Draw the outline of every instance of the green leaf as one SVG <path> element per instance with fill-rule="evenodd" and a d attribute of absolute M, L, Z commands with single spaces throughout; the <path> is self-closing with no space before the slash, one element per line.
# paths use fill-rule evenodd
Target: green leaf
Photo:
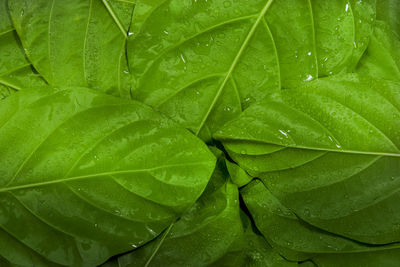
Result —
<path fill-rule="evenodd" d="M 132 74 L 132 97 L 156 108 L 206 140 L 224 123 L 234 118 L 252 103 L 281 88 L 296 86 L 317 77 L 354 68 L 367 45 L 375 15 L 374 0 L 364 1 L 317 1 L 313 6 L 309 0 L 287 0 L 266 1 L 257 0 L 250 3 L 241 1 L 192 1 L 170 0 L 162 1 L 155 6 L 137 4 L 137 11 L 140 15 L 139 26 L 133 26 L 135 32 L 128 40 L 128 54 L 130 67 Z"/>
<path fill-rule="evenodd" d="M 322 229 L 362 242 L 373 244 L 383 244 L 400 241 L 400 207 L 396 204 L 400 196 L 398 189 L 400 178 L 400 84 L 381 80 L 362 79 L 357 76 L 349 76 L 318 80 L 303 88 L 282 91 L 247 109 L 239 118 L 228 123 L 215 135 L 227 148 L 238 141 L 243 155 L 227 149 L 233 159 L 252 176 L 261 178 L 274 196 L 303 220 Z M 257 151 L 252 150 L 247 154 L 247 147 L 253 148 L 258 142 L 265 145 Z"/>
<path fill-rule="evenodd" d="M 399 39 L 400 35 L 400 19 L 399 15 L 400 9 L 400 2 L 396 0 L 381 0 L 376 2 L 377 6 L 376 4 L 377 12 L 377 19 L 384 21 L 388 24 L 392 31 L 396 34 Z"/>
<path fill-rule="evenodd" d="M 400 2 L 395 0 L 382 0 L 377 2 L 377 18 L 378 20 L 374 28 L 374 33 L 365 55 L 362 59 L 358 68 L 359 72 L 365 75 L 373 76 L 374 77 L 400 81 L 400 15 Z"/>
<path fill-rule="evenodd" d="M 144 244 L 157 236 L 196 201 L 203 191 L 214 168 L 215 158 L 205 145 L 186 130 L 179 127 L 141 103 L 112 97 L 84 88 L 53 89 L 49 88 L 35 88 L 17 93 L 0 103 L 0 243 L 8 243 L 0 246 L 0 256 L 14 264 L 25 266 L 92 266 L 100 264 L 113 255 L 126 252 Z"/>
<path fill-rule="evenodd" d="M 253 267 L 257 266 L 262 267 L 266 266 L 271 267 L 292 267 L 297 266 L 297 263 L 288 261 L 284 258 L 266 242 L 265 238 L 255 233 L 248 217 L 242 211 L 242 220 L 245 229 L 243 234 L 234 242 L 226 254 L 211 266 L 220 267 L 250 266 Z"/>
<path fill-rule="evenodd" d="M 229 177 L 222 157 L 205 191 L 200 199 L 176 222 L 170 225 L 168 229 L 154 241 L 126 255 L 119 258 L 119 265 L 124 266 L 204 266 L 212 263 L 224 255 L 243 230 L 240 218 L 239 208 L 238 191 L 236 186 L 227 182 Z"/>
<path fill-rule="evenodd" d="M 319 267 L 344 267 L 353 266 L 374 267 L 378 266 L 393 267 L 398 267 L 400 260 L 400 249 L 388 249 L 374 252 L 360 253 L 354 253 L 335 255 L 331 255 L 327 254 L 316 257 L 313 260 L 317 263 Z"/>
<path fill-rule="evenodd" d="M 59 0 L 31 0 L 25 1 L 9 0 L 9 6 L 13 22 L 29 59 L 38 71 L 50 85 L 66 86 L 86 86 L 116 95 L 121 95 L 121 88 L 129 88 L 129 80 L 125 52 L 125 46 L 130 19 L 129 15 L 133 12 L 134 4 L 125 1 L 122 7 L 114 1 L 104 0 L 74 0 L 66 2 Z"/>
<path fill-rule="evenodd" d="M 257 235 L 253 232 L 251 223 L 248 216 L 240 212 L 237 186 L 229 182 L 229 174 L 225 165 L 225 158 L 221 155 L 213 175 L 205 191 L 201 197 L 182 217 L 155 240 L 136 250 L 119 258 L 119 266 L 290 266 L 291 263 L 287 262 L 272 249 L 262 236 Z"/>
<path fill-rule="evenodd" d="M 248 175 L 245 171 L 236 164 L 226 160 L 226 165 L 231 179 L 233 183 L 237 185 L 239 187 L 243 186 L 250 182 L 252 179 L 252 177 Z"/>
<path fill-rule="evenodd" d="M 101 265 L 99 266 L 102 267 L 121 267 L 118 261 L 118 258 L 113 258 L 109 260 L 108 261 Z"/>
<path fill-rule="evenodd" d="M 388 24 L 382 21 L 377 21 L 374 30 L 374 34 L 371 39 L 370 43 L 365 55 L 362 59 L 358 68 L 358 72 L 363 75 L 397 81 L 400 81 L 400 37 L 394 33 Z"/>
<path fill-rule="evenodd" d="M 0 0 L 0 99 L 4 98 L 14 91 L 20 90 L 25 87 L 45 85 L 45 83 L 38 74 L 35 73 L 31 65 L 27 60 L 23 49 L 17 36 L 9 15 L 7 4 L 7 0 Z"/>
<path fill-rule="evenodd" d="M 295 213 L 281 203 L 264 185 L 261 181 L 255 180 L 241 190 L 241 194 L 254 220 L 257 227 L 267 239 L 278 251 L 288 259 L 297 261 L 309 259 L 315 259 L 319 257 L 326 257 L 325 254 L 338 254 L 342 255 L 345 253 L 374 253 L 381 250 L 397 249 L 400 245 L 399 244 L 386 246 L 373 246 L 366 244 L 359 243 L 312 226 L 298 218 Z"/>

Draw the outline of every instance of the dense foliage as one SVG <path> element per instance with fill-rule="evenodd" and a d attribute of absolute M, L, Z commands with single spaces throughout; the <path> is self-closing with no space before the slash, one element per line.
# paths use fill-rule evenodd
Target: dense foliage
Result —
<path fill-rule="evenodd" d="M 0 266 L 219 266 L 319 266 L 323 267 L 369 266 L 400 266 L 400 2 L 396 0 L 36 0 L 0 0 Z"/>

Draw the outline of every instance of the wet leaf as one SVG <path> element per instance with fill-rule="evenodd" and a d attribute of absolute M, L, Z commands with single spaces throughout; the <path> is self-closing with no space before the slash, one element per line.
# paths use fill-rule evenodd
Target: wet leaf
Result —
<path fill-rule="evenodd" d="M 142 245 L 156 237 L 194 203 L 203 191 L 214 168 L 214 157 L 204 144 L 186 130 L 182 129 L 141 103 L 112 97 L 84 88 L 53 89 L 49 88 L 35 88 L 21 91 L 0 103 L 0 245 L 0 256 L 14 264 L 24 266 L 93 266 L 104 262 L 111 256 L 131 250 Z"/>
<path fill-rule="evenodd" d="M 33 65 L 49 84 L 60 86 L 82 86 L 89 87 L 115 95 L 121 95 L 122 89 L 129 88 L 129 77 L 125 53 L 125 43 L 134 6 L 133 1 L 128 0 L 123 3 L 113 0 L 90 0 L 86 1 L 78 0 L 68 1 L 54 0 L 50 1 L 44 0 L 34 0 L 20 1 L 10 0 L 9 5 L 10 13 L 14 24 L 29 59 Z"/>
<path fill-rule="evenodd" d="M 400 87 L 398 83 L 379 80 L 363 79 L 351 74 L 343 77 L 320 79 L 303 88 L 283 91 L 273 95 L 247 109 L 239 118 L 228 123 L 214 136 L 221 140 L 232 158 L 253 177 L 259 177 L 265 184 L 274 196 L 303 220 L 324 230 L 362 242 L 373 244 L 384 244 L 400 241 L 400 210 L 397 204 L 400 168 Z M 238 155 L 237 149 L 245 152 Z M 263 144 L 255 150 L 256 144 Z"/>
<path fill-rule="evenodd" d="M 354 69 L 367 45 L 375 16 L 375 1 L 288 1 L 284 0 L 270 1 L 228 1 L 171 1 L 161 1 L 154 6 L 137 4 L 136 12 L 140 15 L 139 26 L 133 26 L 135 32 L 129 37 L 128 48 L 129 63 L 132 74 L 132 97 L 156 108 L 207 141 L 211 139 L 211 134 L 224 123 L 234 118 L 252 103 L 282 88 L 297 86 L 317 77 Z"/>

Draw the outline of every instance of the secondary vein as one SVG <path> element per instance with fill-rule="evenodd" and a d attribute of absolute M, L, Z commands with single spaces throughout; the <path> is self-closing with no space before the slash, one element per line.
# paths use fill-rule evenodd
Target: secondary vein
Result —
<path fill-rule="evenodd" d="M 227 73 L 226 74 L 224 79 L 217 91 L 217 92 L 210 106 L 202 120 L 198 129 L 195 134 L 198 135 L 203 127 L 210 114 L 213 109 L 223 90 L 232 74 L 232 73 L 236 66 L 240 58 L 248 44 L 251 38 L 254 34 L 256 30 L 256 29 L 262 20 L 273 1 L 274 0 L 268 0 L 266 4 L 259 14 L 255 22 L 246 37 L 231 65 Z"/>

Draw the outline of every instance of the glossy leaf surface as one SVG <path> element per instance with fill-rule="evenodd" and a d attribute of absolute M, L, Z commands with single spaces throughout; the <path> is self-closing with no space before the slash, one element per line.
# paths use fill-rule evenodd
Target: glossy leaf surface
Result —
<path fill-rule="evenodd" d="M 334 234 L 315 227 L 298 218 L 296 214 L 281 203 L 268 189 L 261 181 L 255 180 L 241 190 L 241 194 L 254 220 L 257 227 L 274 247 L 283 255 L 290 260 L 299 261 L 309 259 L 318 259 L 325 262 L 328 258 L 338 259 L 342 256 L 349 254 L 354 255 L 371 255 L 383 253 L 383 251 L 398 251 L 399 244 L 395 244 L 384 246 L 374 246 L 357 242 Z M 376 261 L 380 258 L 370 257 Z M 385 266 L 380 263 L 375 266 Z"/>
<path fill-rule="evenodd" d="M 294 264 L 286 261 L 270 247 L 263 237 L 255 234 L 252 229 L 250 221 L 247 216 L 240 211 L 239 204 L 239 193 L 236 185 L 229 182 L 229 176 L 223 156 L 221 156 L 213 175 L 205 191 L 202 196 L 189 211 L 185 213 L 182 217 L 155 240 L 129 254 L 122 256 L 118 260 L 120 266 L 290 266 Z"/>
<path fill-rule="evenodd" d="M 400 2 L 395 0 L 383 0 L 377 2 L 377 18 L 378 20 L 374 28 L 374 33 L 365 55 L 360 62 L 359 72 L 365 75 L 392 80 L 400 81 L 400 6 Z"/>
<path fill-rule="evenodd" d="M 0 3 L 0 99 L 4 98 L 14 91 L 20 90 L 25 87 L 45 85 L 45 82 L 33 70 L 32 66 L 27 60 L 22 46 L 21 45 L 11 21 L 8 11 L 7 2 L 6 0 L 1 0 Z"/>
<path fill-rule="evenodd" d="M 12 19 L 29 59 L 38 71 L 50 85 L 66 86 L 86 86 L 116 95 L 120 95 L 121 88 L 129 88 L 129 77 L 126 64 L 125 49 L 125 44 L 130 21 L 134 6 L 133 2 L 128 0 L 123 3 L 113 0 L 74 0 L 70 1 L 54 0 L 27 0 L 23 1 L 9 0 L 9 6 Z"/>
<path fill-rule="evenodd" d="M 400 241 L 400 212 L 397 204 L 400 168 L 400 85 L 396 83 L 361 79 L 356 76 L 347 76 L 342 78 L 322 79 L 298 90 L 286 90 L 279 94 L 272 95 L 244 112 L 239 118 L 227 124 L 216 134 L 216 138 L 221 140 L 233 159 L 251 175 L 261 178 L 272 193 L 286 206 L 292 210 L 302 219 L 325 230 L 362 242 L 374 244 L 382 244 Z M 257 144 L 261 145 L 254 149 Z"/>
<path fill-rule="evenodd" d="M 225 122 L 235 117 L 252 103 L 281 88 L 296 86 L 317 77 L 353 69 L 367 46 L 372 24 L 375 17 L 374 1 L 310 1 L 260 0 L 248 2 L 242 1 L 190 1 L 170 0 L 161 2 L 154 6 L 145 5 L 143 12 L 141 3 L 137 5 L 137 13 L 142 14 L 139 27 L 135 27 L 128 43 L 128 54 L 130 67 L 132 74 L 132 96 L 158 109 L 203 138 L 209 140 L 212 133 Z"/>
<path fill-rule="evenodd" d="M 203 191 L 214 168 L 215 158 L 203 143 L 186 130 L 182 129 L 141 103 L 112 97 L 84 88 L 65 89 L 36 88 L 19 92 L 0 103 L 0 243 L 8 245 L 0 245 L 0 255 L 14 264 L 25 266 L 93 266 L 104 262 L 111 256 L 131 250 L 153 239 L 197 200 Z"/>

